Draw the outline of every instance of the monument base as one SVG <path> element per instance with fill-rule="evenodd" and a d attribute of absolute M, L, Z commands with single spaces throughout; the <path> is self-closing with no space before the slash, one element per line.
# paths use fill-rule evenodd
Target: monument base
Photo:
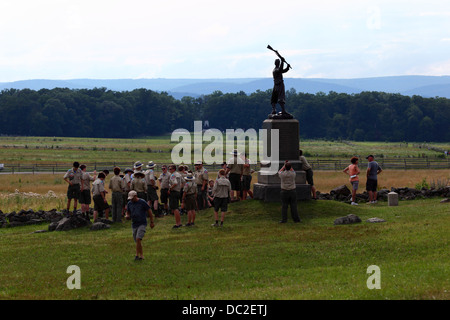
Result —
<path fill-rule="evenodd" d="M 281 189 L 281 185 L 271 184 L 265 184 L 255 183 L 253 186 L 253 195 L 255 200 L 262 200 L 265 202 L 281 202 L 281 194 L 280 196 Z M 301 185 L 296 185 L 297 201 L 307 200 L 311 200 L 311 186 L 308 184 L 303 184 Z"/>

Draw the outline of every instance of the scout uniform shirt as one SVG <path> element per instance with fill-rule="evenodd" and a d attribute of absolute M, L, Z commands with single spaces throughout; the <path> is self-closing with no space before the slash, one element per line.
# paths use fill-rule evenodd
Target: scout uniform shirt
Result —
<path fill-rule="evenodd" d="M 90 181 L 95 181 L 95 179 L 94 177 L 89 175 L 90 174 L 86 172 L 82 172 L 81 179 L 81 185 L 83 190 L 90 190 Z"/>
<path fill-rule="evenodd" d="M 281 189 L 284 190 L 291 190 L 296 189 L 295 179 L 296 175 L 296 172 L 292 170 L 286 170 L 282 171 L 279 171 L 278 174 L 281 180 Z"/>
<path fill-rule="evenodd" d="M 184 186 L 183 190 L 186 195 L 186 196 L 196 194 L 197 192 L 197 187 L 194 181 L 192 179 L 191 181 L 187 181 Z"/>
<path fill-rule="evenodd" d="M 118 175 L 114 175 L 110 180 L 109 185 L 109 189 L 113 190 L 111 191 L 114 192 L 123 192 L 123 191 L 125 187 L 125 183 L 123 179 Z"/>
<path fill-rule="evenodd" d="M 306 171 L 312 168 L 310 164 L 309 164 L 304 156 L 300 156 L 299 159 L 301 161 L 302 165 L 302 169 L 305 171 Z"/>
<path fill-rule="evenodd" d="M 245 159 L 245 165 L 243 167 L 243 173 L 244 177 L 246 175 L 251 175 L 250 159 L 249 161 L 249 159 Z M 246 166 L 247 165 L 249 166 Z"/>
<path fill-rule="evenodd" d="M 228 198 L 231 190 L 231 184 L 229 180 L 222 176 L 218 179 L 215 182 L 212 192 L 215 198 Z"/>
<path fill-rule="evenodd" d="M 63 179 L 69 178 L 69 181 L 73 183 L 71 184 L 80 184 L 81 180 L 82 171 L 79 167 L 75 172 L 73 168 L 67 171 L 63 178 L 65 178 Z"/>
<path fill-rule="evenodd" d="M 92 192 L 93 196 L 98 196 L 105 192 L 104 183 L 105 182 L 98 178 L 94 181 L 94 182 L 92 186 Z"/>
<path fill-rule="evenodd" d="M 131 183 L 131 190 L 133 190 L 139 193 L 142 193 L 147 191 L 147 185 L 144 179 L 140 178 L 134 177 Z"/>
<path fill-rule="evenodd" d="M 204 168 L 202 166 L 202 168 L 195 171 L 194 174 L 194 179 L 197 185 L 203 185 L 203 181 L 205 180 L 207 181 L 209 180 L 208 175 L 208 171 Z"/>
<path fill-rule="evenodd" d="M 237 174 L 241 175 L 243 168 L 244 162 L 240 157 L 234 156 L 228 160 L 227 165 L 230 170 L 229 174 Z"/>
<path fill-rule="evenodd" d="M 155 185 L 155 181 L 154 170 L 152 169 L 150 169 L 144 172 L 145 176 L 145 178 L 144 178 L 147 185 L 150 186 L 154 187 Z"/>
<path fill-rule="evenodd" d="M 171 190 L 173 191 L 180 192 L 182 187 L 181 182 L 181 178 L 182 180 L 181 174 L 175 171 L 175 172 L 170 175 L 169 184 L 169 186 L 170 188 L 175 185 L 175 187 Z"/>
<path fill-rule="evenodd" d="M 168 189 L 169 187 L 169 183 L 170 173 L 169 173 L 165 172 L 167 173 L 162 173 L 158 179 L 160 181 L 161 189 Z"/>
<path fill-rule="evenodd" d="M 132 179 L 131 178 L 131 174 L 130 176 L 127 172 L 127 174 L 125 174 L 124 178 L 123 178 L 125 186 L 124 188 L 126 193 L 127 192 L 131 191 L 131 183 Z"/>

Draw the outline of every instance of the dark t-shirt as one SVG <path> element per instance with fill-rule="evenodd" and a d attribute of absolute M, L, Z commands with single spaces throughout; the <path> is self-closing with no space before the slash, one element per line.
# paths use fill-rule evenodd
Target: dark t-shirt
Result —
<path fill-rule="evenodd" d="M 377 180 L 377 172 L 379 168 L 379 166 L 377 162 L 376 161 L 372 161 L 368 163 L 368 168 L 370 169 L 368 177 L 368 179 L 375 180 Z"/>
<path fill-rule="evenodd" d="M 129 201 L 127 205 L 127 211 L 129 211 L 132 222 L 132 228 L 136 228 L 140 226 L 141 225 L 147 225 L 147 212 L 150 207 L 146 201 L 140 198 L 137 202 Z"/>

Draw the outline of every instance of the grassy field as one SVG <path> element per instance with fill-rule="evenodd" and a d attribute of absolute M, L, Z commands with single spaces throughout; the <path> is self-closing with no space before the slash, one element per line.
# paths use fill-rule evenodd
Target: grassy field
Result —
<path fill-rule="evenodd" d="M 133 163 L 138 160 L 145 162 L 151 160 L 157 163 L 171 163 L 171 149 L 179 142 L 171 142 L 171 136 L 161 136 L 138 139 L 111 139 L 89 138 L 45 137 L 0 137 L 0 163 L 11 164 L 34 164 L 71 163 L 76 159 L 82 162 L 126 162 Z M 420 143 L 378 142 L 362 142 L 314 140 L 302 140 L 300 145 L 306 156 L 312 159 L 345 158 L 350 159 L 353 155 L 366 156 L 373 153 L 377 158 L 436 158 L 443 157 L 443 152 L 438 150 L 450 150 L 450 143 L 432 143 L 428 144 Z M 210 144 L 205 142 L 204 146 Z"/>
<path fill-rule="evenodd" d="M 398 300 L 409 299 L 448 299 L 450 262 L 448 253 L 449 205 L 439 203 L 439 199 L 401 201 L 399 207 L 389 207 L 383 201 L 374 206 L 361 204 L 357 207 L 334 201 L 305 201 L 297 204 L 303 223 L 280 225 L 280 204 L 250 200 L 230 205 L 224 228 L 212 228 L 213 212 L 210 208 L 197 214 L 196 227 L 171 230 L 175 218 L 168 216 L 157 219 L 155 228 L 148 231 L 144 240 L 145 261 L 133 262 L 135 246 L 131 234 L 130 222 L 113 225 L 111 229 L 95 232 L 85 228 L 66 232 L 32 233 L 49 226 L 42 225 L 0 229 L 0 299 L 118 299 L 199 300 L 208 299 L 257 300 L 338 299 Z M 146 139 L 105 139 L 0 137 L 0 163 L 71 163 L 74 159 L 84 162 L 128 162 L 141 161 L 170 162 L 171 137 L 153 137 Z M 0 211 L 9 212 L 23 209 L 46 210 L 66 208 L 67 185 L 63 180 L 63 174 L 15 174 L 0 176 Z M 442 156 L 436 149 L 450 149 L 450 145 L 433 143 L 431 148 L 421 144 L 326 141 L 301 141 L 301 148 L 312 158 L 363 156 L 370 153 L 385 157 L 435 158 Z M 430 185 L 449 184 L 450 170 L 385 170 L 379 177 L 379 188 L 413 187 L 425 181 Z M 343 184 L 349 185 L 348 176 L 339 171 L 314 171 L 314 180 L 318 191 L 326 193 Z M 66 288 L 67 268 L 72 264 L 81 268 L 81 290 L 70 290 Z M 370 265 L 379 265 L 381 273 L 381 290 L 368 290 L 366 283 L 368 278 L 367 269 Z M 360 216 L 364 223 L 345 226 L 333 226 L 333 220 L 352 213 Z M 384 218 L 387 223 L 371 224 L 364 221 L 373 217 Z M 359 192 L 365 191 L 362 184 Z"/>
<path fill-rule="evenodd" d="M 31 226 L 16 228 L 0 229 L 0 299 L 152 299 L 173 300 L 231 299 L 235 300 L 260 299 L 266 300 L 288 299 L 448 299 L 449 282 L 448 229 L 449 206 L 434 199 L 403 202 L 397 207 L 388 207 L 383 203 L 373 206 L 354 207 L 332 201 L 310 201 L 298 203 L 302 223 L 280 225 L 280 204 L 266 204 L 252 200 L 231 204 L 224 228 L 212 228 L 213 212 L 209 210 L 199 212 L 195 227 L 171 230 L 174 220 L 171 216 L 157 219 L 155 228 L 148 231 L 143 241 L 145 260 L 134 262 L 134 243 L 131 236 L 130 222 L 113 225 L 111 229 L 93 232 L 86 228 L 67 232 L 31 233 L 48 226 Z M 81 290 L 70 290 L 65 286 L 69 275 L 65 272 L 71 264 L 81 268 Z M 379 266 L 381 274 L 381 290 L 368 290 L 366 283 L 368 278 L 367 269 L 371 264 Z M 333 226 L 334 219 L 351 213 L 360 216 L 363 222 L 355 225 Z M 386 223 L 371 224 L 364 221 L 372 217 L 384 218 Z"/>
<path fill-rule="evenodd" d="M 67 184 L 63 179 L 63 174 L 15 174 L 13 175 L 0 175 L 0 209 L 4 212 L 19 211 L 23 209 L 43 210 L 62 209 L 66 208 L 66 201 Z M 392 187 L 407 187 L 414 188 L 417 184 L 421 184 L 424 178 L 428 185 L 437 187 L 450 183 L 450 170 L 384 170 L 379 177 L 379 189 L 389 189 Z M 314 180 L 317 190 L 323 193 L 328 193 L 333 189 L 344 184 L 351 188 L 348 178 L 348 176 L 338 171 L 316 171 L 314 174 Z M 364 192 L 365 177 L 361 177 L 362 184 L 357 193 Z M 257 173 L 253 174 L 252 184 L 257 182 Z M 112 175 L 110 175 L 106 178 L 105 185 L 109 185 L 109 180 Z M 217 172 L 210 172 L 211 177 L 216 176 Z M 107 197 L 110 201 L 111 194 Z M 16 194 L 17 189 L 20 194 Z M 51 191 L 50 196 L 47 194 Z"/>

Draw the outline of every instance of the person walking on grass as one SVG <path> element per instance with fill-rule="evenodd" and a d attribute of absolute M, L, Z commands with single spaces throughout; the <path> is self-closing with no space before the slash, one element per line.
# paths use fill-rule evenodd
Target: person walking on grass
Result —
<path fill-rule="evenodd" d="M 104 211 L 106 219 L 110 218 L 109 217 L 110 205 L 107 203 L 106 194 L 107 193 L 104 187 L 105 174 L 102 171 L 98 176 L 96 180 L 94 182 L 92 186 L 92 190 L 94 205 L 94 223 L 97 222 L 98 215 L 99 211 Z"/>
<path fill-rule="evenodd" d="M 77 209 L 78 200 L 80 197 L 81 188 L 80 187 L 82 171 L 81 171 L 79 162 L 75 161 L 73 164 L 73 168 L 69 169 L 66 173 L 63 178 L 68 184 L 67 197 L 68 198 L 67 205 L 67 212 L 71 212 L 70 211 L 71 200 L 73 199 L 74 203 L 74 208 L 73 213 L 76 213 Z"/>
<path fill-rule="evenodd" d="M 359 180 L 358 176 L 360 172 L 360 170 L 358 166 L 358 161 L 360 160 L 356 157 L 352 157 L 351 160 L 351 164 L 342 171 L 350 176 L 349 180 L 352 186 L 352 200 L 351 205 L 359 205 L 356 201 L 356 192 L 358 188 L 359 184 Z"/>
<path fill-rule="evenodd" d="M 112 193 L 112 199 L 111 203 L 112 211 L 112 218 L 113 222 L 122 222 L 122 209 L 124 205 L 123 202 L 123 193 L 125 189 L 125 182 L 120 176 L 121 169 L 118 167 L 113 168 L 114 176 L 110 180 L 109 184 L 109 188 Z"/>
<path fill-rule="evenodd" d="M 219 178 L 215 181 L 212 193 L 214 197 L 214 209 L 215 223 L 211 226 L 218 227 L 219 225 L 219 218 L 218 213 L 221 209 L 221 217 L 220 226 L 223 226 L 225 216 L 227 212 L 228 205 L 228 201 L 231 196 L 232 189 L 230 181 L 225 177 L 226 171 L 222 169 L 219 172 Z"/>
<path fill-rule="evenodd" d="M 367 204 L 376 204 L 377 202 L 377 192 L 378 180 L 377 178 L 378 174 L 382 172 L 381 168 L 375 160 L 373 155 L 369 155 L 369 156 L 365 158 L 369 161 L 368 163 L 368 167 L 366 173 L 367 178 L 366 187 L 367 192 L 368 190 L 369 198 L 369 203 Z"/>
<path fill-rule="evenodd" d="M 196 182 L 195 184 L 193 173 L 189 172 L 184 179 L 186 182 L 184 186 L 183 191 L 182 202 L 187 213 L 188 218 L 188 222 L 185 226 L 194 226 L 195 222 L 196 211 L 197 187 Z"/>
<path fill-rule="evenodd" d="M 169 182 L 169 188 L 168 192 L 169 198 L 169 208 L 173 214 L 175 218 L 176 223 L 173 227 L 174 229 L 179 228 L 182 226 L 181 222 L 181 218 L 179 210 L 179 206 L 181 186 L 182 185 L 181 181 L 182 177 L 176 170 L 176 165 L 170 165 L 169 168 L 170 175 Z"/>
<path fill-rule="evenodd" d="M 135 261 L 144 260 L 142 241 L 144 236 L 146 232 L 147 222 L 147 215 L 150 220 L 150 226 L 153 230 L 154 226 L 154 220 L 151 208 L 145 200 L 138 198 L 136 191 L 130 191 L 128 195 L 127 211 L 126 215 L 126 219 L 132 221 L 132 230 L 133 238 L 136 244 L 136 250 Z"/>
<path fill-rule="evenodd" d="M 80 196 L 79 201 L 81 205 L 82 216 L 86 218 L 88 220 L 90 219 L 89 214 L 90 209 L 89 207 L 91 203 L 91 196 L 90 183 L 91 181 L 95 181 L 97 173 L 94 170 L 94 174 L 95 175 L 91 176 L 86 172 L 87 168 L 84 164 L 79 167 L 82 171 L 80 186 Z"/>
<path fill-rule="evenodd" d="M 279 170 L 278 174 L 280 178 L 281 182 L 281 191 L 282 213 L 282 219 L 280 223 L 287 223 L 287 212 L 288 206 L 290 206 L 292 219 L 296 223 L 300 222 L 300 220 L 297 209 L 296 183 L 295 182 L 296 173 L 293 169 L 290 163 L 286 159 L 284 166 Z"/>

